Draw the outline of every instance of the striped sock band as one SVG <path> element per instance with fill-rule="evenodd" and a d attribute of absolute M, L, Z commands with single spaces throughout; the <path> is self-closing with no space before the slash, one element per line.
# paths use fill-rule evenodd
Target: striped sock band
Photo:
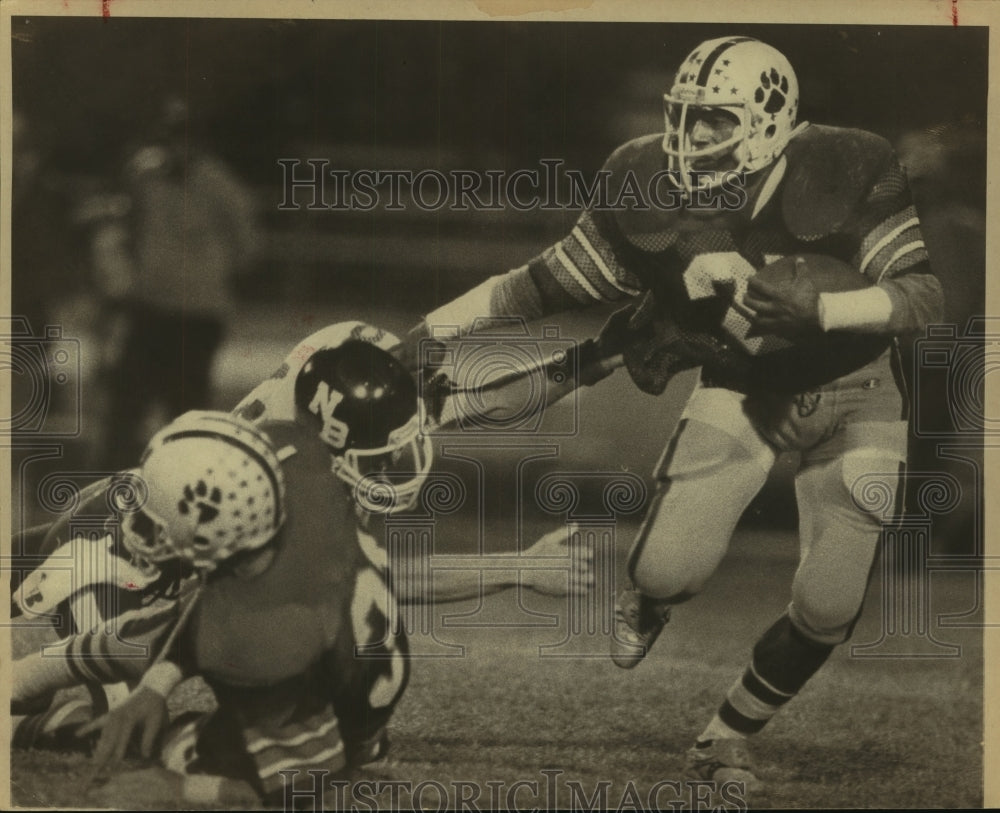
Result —
<path fill-rule="evenodd" d="M 751 663 L 742 676 L 731 688 L 718 713 L 719 719 L 728 727 L 744 736 L 759 732 L 779 709 L 795 696 L 808 680 L 824 664 L 834 646 L 811 641 L 797 630 L 786 613 L 764 634 L 755 646 Z"/>

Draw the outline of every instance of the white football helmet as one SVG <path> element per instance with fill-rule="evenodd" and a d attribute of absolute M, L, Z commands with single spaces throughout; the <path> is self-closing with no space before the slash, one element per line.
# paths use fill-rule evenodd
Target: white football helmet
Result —
<path fill-rule="evenodd" d="M 159 562 L 173 558 L 185 559 L 202 572 L 214 570 L 220 562 L 239 552 L 259 548 L 271 540 L 284 523 L 284 482 L 281 466 L 266 434 L 253 425 L 222 412 L 196 411 L 185 413 L 155 435 L 145 449 L 139 474 L 145 482 L 148 496 L 143 506 L 122 516 L 123 545 L 140 561 Z"/>
<path fill-rule="evenodd" d="M 807 122 L 796 127 L 799 93 L 796 76 L 788 60 L 773 47 L 752 38 L 735 36 L 709 40 L 696 47 L 681 64 L 670 92 L 664 95 L 666 128 L 662 148 L 670 158 L 670 169 L 678 171 L 685 186 L 691 188 L 691 162 L 700 159 L 723 159 L 731 155 L 735 163 L 728 171 L 755 172 L 767 167 L 779 157 L 791 139 L 806 127 Z M 691 144 L 690 131 L 693 109 L 725 110 L 734 116 L 738 123 L 729 139 L 699 150 Z M 710 187 L 722 182 L 723 172 L 702 174 L 698 181 L 701 187 Z"/>

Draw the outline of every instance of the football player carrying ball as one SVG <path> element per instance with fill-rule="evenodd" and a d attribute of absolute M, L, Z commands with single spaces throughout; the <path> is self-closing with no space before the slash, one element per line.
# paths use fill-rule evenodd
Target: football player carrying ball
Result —
<path fill-rule="evenodd" d="M 744 781 L 749 789 L 760 787 L 745 742 L 803 687 L 837 645 L 847 640 L 860 611 L 881 528 L 880 519 L 852 498 L 852 488 L 862 474 L 898 472 L 907 448 L 907 399 L 901 384 L 895 337 L 920 330 L 942 316 L 942 290 L 932 271 L 904 174 L 888 141 L 870 132 L 798 122 L 798 84 L 792 66 L 777 49 L 749 37 L 731 36 L 704 42 L 686 56 L 665 99 L 665 132 L 628 141 L 607 159 L 611 201 L 638 201 L 628 188 L 652 189 L 665 205 L 595 206 L 584 211 L 569 235 L 518 269 L 498 275 L 434 311 L 411 333 L 400 355 L 412 358 L 425 337 L 463 336 L 479 318 L 516 317 L 531 320 L 600 302 L 642 297 L 613 315 L 596 341 L 581 344 L 581 381 L 624 365 L 640 390 L 659 395 L 676 371 L 701 366 L 701 379 L 657 468 L 658 489 L 631 550 L 628 588 L 619 594 L 612 658 L 623 669 L 637 666 L 662 630 L 672 607 L 696 595 L 719 565 L 741 514 L 763 485 L 779 453 L 792 449 L 802 456 L 796 478 L 801 554 L 787 611 L 757 641 L 750 663 L 687 754 L 688 772 L 700 779 Z M 898 475 L 886 473 L 886 489 L 898 489 Z"/>

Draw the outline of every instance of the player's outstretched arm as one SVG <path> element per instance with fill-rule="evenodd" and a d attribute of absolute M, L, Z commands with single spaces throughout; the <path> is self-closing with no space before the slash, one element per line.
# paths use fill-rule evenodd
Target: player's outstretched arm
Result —
<path fill-rule="evenodd" d="M 582 542 L 578 529 L 573 526 L 563 526 L 544 535 L 522 554 L 497 554 L 474 557 L 466 556 L 432 556 L 430 568 L 393 567 L 393 587 L 397 602 L 413 604 L 429 604 L 464 600 L 492 594 L 521 585 L 540 593 L 553 596 L 582 595 L 592 588 L 594 580 L 592 548 Z M 432 575 L 420 577 L 412 574 L 428 572 Z"/>
<path fill-rule="evenodd" d="M 570 233 L 522 266 L 490 278 L 453 300 L 443 304 L 428 314 L 407 335 L 394 352 L 413 372 L 423 367 L 418 346 L 429 339 L 444 340 L 465 335 L 475 328 L 486 326 L 491 319 L 517 319 L 530 322 L 552 315 L 601 303 L 615 302 L 642 294 L 645 285 L 626 265 L 620 255 L 626 243 L 611 212 L 589 209 L 582 212 Z M 605 165 L 605 170 L 613 172 L 617 164 L 614 154 Z"/>
<path fill-rule="evenodd" d="M 422 387 L 428 425 L 432 429 L 446 428 L 460 420 L 460 416 L 484 418 L 498 424 L 516 417 L 522 417 L 526 399 L 532 400 L 532 394 L 540 385 L 543 395 L 536 403 L 536 409 L 542 411 L 582 386 L 593 386 L 624 364 L 621 352 L 602 346 L 600 340 L 589 339 L 570 348 L 565 357 L 543 360 L 515 369 L 508 369 L 486 381 L 470 372 L 469 380 L 451 380 L 452 371 L 439 371 Z M 573 374 L 565 375 L 568 368 Z"/>
<path fill-rule="evenodd" d="M 593 547 L 585 543 L 577 526 L 570 525 L 558 528 L 544 535 L 525 552 L 525 557 L 531 557 L 533 565 L 521 570 L 521 583 L 539 593 L 556 596 L 585 594 L 594 586 Z"/>

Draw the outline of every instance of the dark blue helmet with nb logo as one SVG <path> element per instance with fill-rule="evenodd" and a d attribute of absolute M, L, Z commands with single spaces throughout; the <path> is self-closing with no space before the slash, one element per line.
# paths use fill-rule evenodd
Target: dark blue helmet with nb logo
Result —
<path fill-rule="evenodd" d="M 321 349 L 312 354 L 298 373 L 295 383 L 295 403 L 299 420 L 315 426 L 318 435 L 332 452 L 334 473 L 354 488 L 354 496 L 365 509 L 376 511 L 398 510 L 412 505 L 430 467 L 432 456 L 431 440 L 421 432 L 417 387 L 412 376 L 398 360 L 362 333 L 351 336 L 335 347 Z"/>

